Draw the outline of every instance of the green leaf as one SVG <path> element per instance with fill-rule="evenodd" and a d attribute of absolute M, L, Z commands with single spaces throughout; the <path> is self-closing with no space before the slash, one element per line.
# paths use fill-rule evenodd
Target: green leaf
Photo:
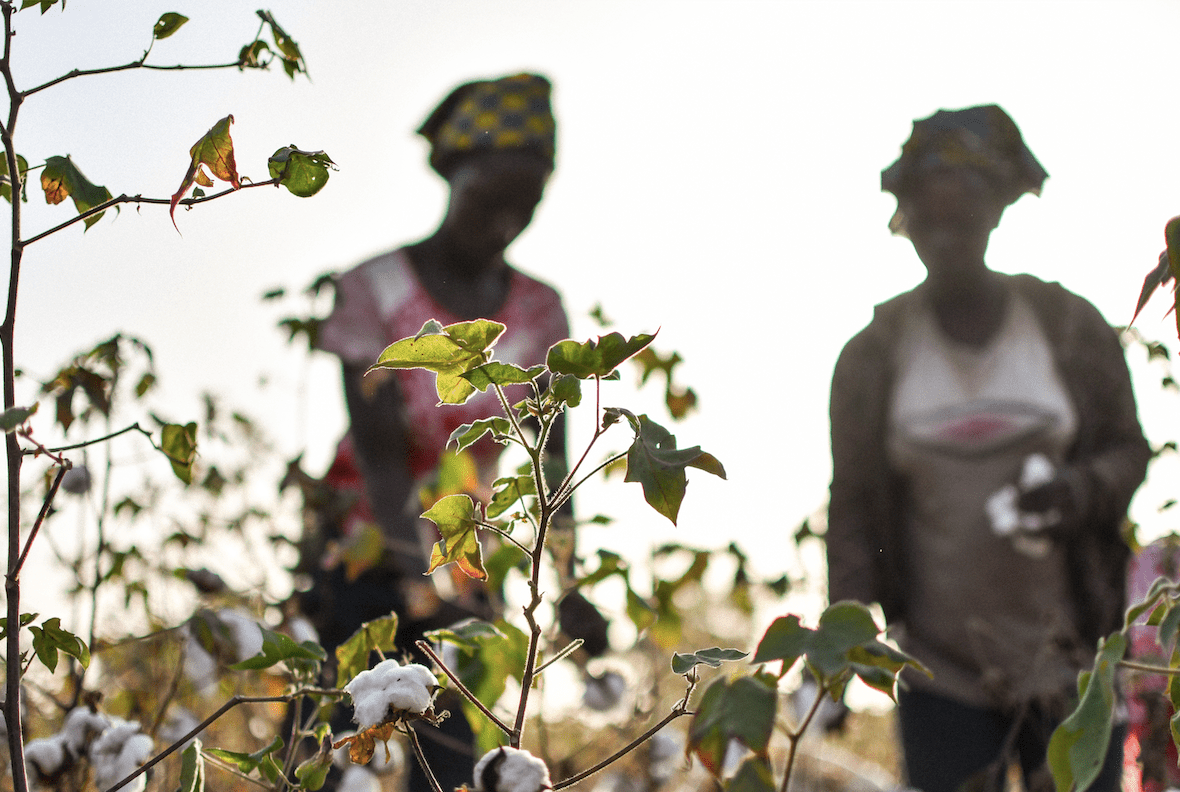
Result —
<path fill-rule="evenodd" d="M 193 421 L 182 426 L 177 424 L 167 424 L 162 427 L 160 449 L 168 458 L 172 466 L 174 474 L 186 484 L 192 484 L 192 470 L 196 457 L 197 435 L 197 424 Z"/>
<path fill-rule="evenodd" d="M 563 403 L 571 407 L 577 407 L 582 401 L 581 380 L 574 376 L 562 374 L 554 377 L 549 389 L 550 396 L 559 403 Z"/>
<path fill-rule="evenodd" d="M 26 613 L 19 616 L 19 627 L 22 628 L 26 626 L 36 619 L 39 613 Z M 0 640 L 4 640 L 7 636 L 8 618 L 0 618 Z"/>
<path fill-rule="evenodd" d="M 23 0 L 20 10 L 24 10 L 31 7 L 40 6 L 42 14 L 46 13 L 50 8 L 58 2 L 58 0 Z M 62 9 L 64 10 L 65 1 L 62 0 Z"/>
<path fill-rule="evenodd" d="M 766 630 L 755 652 L 752 663 L 761 663 L 782 661 L 780 677 L 786 674 L 794 664 L 807 650 L 813 631 L 809 628 L 802 626 L 798 615 L 790 615 L 776 618 Z"/>
<path fill-rule="evenodd" d="M 316 792 L 323 787 L 328 773 L 332 766 L 332 741 L 330 736 L 326 734 L 322 738 L 320 748 L 315 755 L 305 760 L 296 767 L 295 774 L 301 788 L 310 792 Z"/>
<path fill-rule="evenodd" d="M 486 419 L 481 419 L 469 424 L 464 424 L 457 428 L 449 437 L 446 445 L 447 449 L 454 443 L 457 451 L 461 451 L 472 445 L 489 432 L 496 436 L 508 436 L 512 429 L 512 425 L 508 419 L 501 417 L 495 417 Z"/>
<path fill-rule="evenodd" d="M 233 670 L 260 670 L 271 667 L 285 661 L 299 660 L 322 661 L 326 658 L 325 650 L 311 642 L 297 643 L 290 637 L 282 633 L 274 632 L 265 628 L 260 628 L 263 636 L 263 645 L 259 654 L 230 666 Z"/>
<path fill-rule="evenodd" d="M 486 511 L 486 516 L 490 519 L 494 519 L 504 513 L 516 503 L 526 497 L 536 495 L 535 479 L 530 475 L 520 475 L 520 476 L 497 479 L 493 485 L 495 491 Z"/>
<path fill-rule="evenodd" d="M 776 792 L 777 788 L 773 776 L 773 771 L 767 758 L 755 756 L 746 759 L 735 774 L 724 786 L 724 792 Z"/>
<path fill-rule="evenodd" d="M 624 361 L 644 348 L 655 338 L 654 334 L 641 334 L 627 339 L 615 331 L 604 336 L 600 336 L 597 341 L 591 340 L 581 343 L 571 340 L 563 340 L 551 347 L 547 356 L 547 366 L 554 374 L 566 374 L 582 379 L 608 376 Z"/>
<path fill-rule="evenodd" d="M 463 684 L 480 702 L 499 701 L 506 689 L 508 678 L 522 679 L 529 643 L 528 635 L 506 621 L 500 620 L 493 625 L 485 622 L 471 622 L 454 629 L 430 631 L 425 635 L 427 639 L 451 643 L 458 648 L 456 664 L 452 667 Z M 477 753 L 481 755 L 498 746 L 504 734 L 465 699 L 463 706 L 476 735 Z"/>
<path fill-rule="evenodd" d="M 760 757 L 765 757 L 774 724 L 777 707 L 777 679 L 765 674 L 735 678 L 732 683 L 723 678 L 716 680 L 707 688 L 698 705 L 689 728 L 688 745 L 712 774 L 720 776 L 726 751 L 731 740 L 736 739 Z"/>
<path fill-rule="evenodd" d="M 442 332 L 433 332 L 439 323 L 430 320 L 416 337 L 399 340 L 385 349 L 370 370 L 423 368 L 437 373 L 436 388 L 441 404 L 463 404 L 475 391 L 475 387 L 461 375 L 489 360 L 491 348 L 505 329 L 503 324 L 480 319 L 437 328 Z"/>
<path fill-rule="evenodd" d="M 736 661 L 746 657 L 749 653 L 735 649 L 724 649 L 715 647 L 708 649 L 701 650 L 691 654 L 679 653 L 674 654 L 671 663 L 673 672 L 678 675 L 683 675 L 688 673 L 700 663 L 712 667 L 719 667 L 722 663 Z"/>
<path fill-rule="evenodd" d="M 270 26 L 273 38 L 282 62 L 285 73 L 293 80 L 297 73 L 307 73 L 307 67 L 297 43 L 283 30 L 269 11 L 258 10 L 257 13 L 266 25 Z"/>
<path fill-rule="evenodd" d="M 528 384 L 545 372 L 545 366 L 534 366 L 526 370 L 518 366 L 493 361 L 476 367 L 461 375 L 465 379 L 481 392 L 494 385 L 506 386 L 516 384 Z"/>
<path fill-rule="evenodd" d="M 627 469 L 624 481 L 639 482 L 643 489 L 645 500 L 658 512 L 676 524 L 678 513 L 687 486 L 686 467 L 695 467 L 725 478 L 725 471 L 717 460 L 696 446 L 677 450 L 675 437 L 663 427 L 650 420 L 645 414 L 637 418 L 638 428 L 635 439 L 627 454 Z"/>
<path fill-rule="evenodd" d="M 37 412 L 38 407 L 38 403 L 34 403 L 31 407 L 14 407 L 3 411 L 0 415 L 0 428 L 6 434 L 14 431 L 24 424 L 31 416 Z"/>
<path fill-rule="evenodd" d="M 157 40 L 162 40 L 167 38 L 172 35 L 189 20 L 187 17 L 175 12 L 168 12 L 161 15 L 161 16 L 155 24 L 153 30 L 153 37 Z"/>
<path fill-rule="evenodd" d="M 79 215 L 112 199 L 112 195 L 106 187 L 95 185 L 86 178 L 68 156 L 52 156 L 47 159 L 41 174 L 41 183 L 47 204 L 57 205 L 67 198 L 71 198 Z M 83 220 L 86 230 L 100 220 L 105 212 L 100 212 Z"/>
<path fill-rule="evenodd" d="M 637 632 L 641 635 L 657 622 L 658 612 L 648 602 L 637 594 L 628 583 L 626 587 L 625 613 L 636 627 Z"/>
<path fill-rule="evenodd" d="M 244 46 L 240 49 L 237 65 L 241 71 L 247 68 L 264 68 L 270 61 L 262 62 L 262 54 L 271 52 L 269 46 L 263 41 L 256 40 Z"/>
<path fill-rule="evenodd" d="M 335 649 L 337 661 L 337 688 L 343 688 L 360 672 L 367 669 L 370 653 L 377 651 L 383 654 L 391 654 L 396 648 L 394 640 L 398 625 L 398 617 L 395 612 L 390 615 L 364 623 L 349 639 Z"/>
<path fill-rule="evenodd" d="M 1123 659 L 1127 646 L 1126 636 L 1117 632 L 1100 642 L 1093 669 L 1079 675 L 1079 702 L 1077 708 L 1054 732 L 1049 742 L 1047 758 L 1058 792 L 1088 788 L 1098 776 L 1102 768 L 1111 737 L 1115 705 L 1115 679 L 1118 663 Z"/>
<path fill-rule="evenodd" d="M 182 751 L 180 780 L 178 792 L 203 792 L 205 783 L 203 757 L 201 751 L 202 745 L 199 739 L 195 739 Z"/>
<path fill-rule="evenodd" d="M 827 684 L 839 677 L 848 669 L 850 661 L 849 653 L 853 648 L 876 640 L 880 630 L 867 607 L 859 602 L 845 601 L 832 604 L 821 615 L 819 623 L 810 638 L 806 657 L 814 670 L 820 672 L 820 683 Z"/>
<path fill-rule="evenodd" d="M 320 191 L 327 183 L 331 170 L 337 170 L 335 164 L 324 151 L 302 151 L 290 145 L 276 151 L 268 160 L 268 171 L 271 177 L 279 180 L 279 184 L 286 187 L 296 197 L 311 197 Z"/>
<path fill-rule="evenodd" d="M 12 189 L 12 181 L 9 177 L 8 161 L 6 157 L 0 157 L 0 197 L 11 203 Z M 20 154 L 16 155 L 18 171 L 22 181 L 21 200 L 27 203 L 27 183 L 25 178 L 28 170 L 28 164 L 26 159 Z"/>
<path fill-rule="evenodd" d="M 281 775 L 281 770 L 275 759 L 275 754 L 285 746 L 282 737 L 276 736 L 272 743 L 256 752 L 250 754 L 214 748 L 207 749 L 208 753 L 213 756 L 236 766 L 242 773 L 249 774 L 256 770 L 271 783 L 275 783 Z"/>
<path fill-rule="evenodd" d="M 468 495 L 450 495 L 440 500 L 421 516 L 435 523 L 438 528 L 441 538 L 432 550 L 429 567 L 427 574 L 448 563 L 456 563 L 465 574 L 477 580 L 486 580 L 487 574 L 483 567 L 482 552 L 477 533 L 478 525 L 474 518 L 475 504 Z"/>
<path fill-rule="evenodd" d="M 73 634 L 61 628 L 60 619 L 55 617 L 45 620 L 40 627 L 34 626 L 30 627 L 33 637 L 33 648 L 39 660 L 52 672 L 56 669 L 59 651 L 76 658 L 83 668 L 88 667 L 90 660 L 89 650 L 83 641 Z"/>

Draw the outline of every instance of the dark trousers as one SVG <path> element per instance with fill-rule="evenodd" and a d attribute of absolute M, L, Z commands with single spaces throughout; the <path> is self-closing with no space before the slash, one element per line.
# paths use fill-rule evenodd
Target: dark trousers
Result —
<path fill-rule="evenodd" d="M 1009 762 L 1018 761 L 1027 787 L 1032 788 L 1037 777 L 1044 783 L 1047 771 L 1044 765 L 1049 738 L 1059 722 L 1035 707 L 1029 707 L 1019 722 L 1014 714 L 967 705 L 930 692 L 908 690 L 900 692 L 898 709 L 901 740 L 908 786 L 923 792 L 958 792 L 970 781 L 970 788 L 990 791 L 1005 789 Z M 1121 783 L 1125 726 L 1116 726 L 1102 771 L 1088 792 L 1119 792 Z M 1000 756 L 1009 747 L 1009 756 Z"/>
<path fill-rule="evenodd" d="M 401 598 L 396 575 L 381 569 L 366 570 L 355 581 L 347 581 L 342 567 L 329 572 L 321 572 L 308 598 L 314 601 L 306 608 L 320 632 L 321 643 L 330 655 L 365 622 L 396 612 L 404 615 L 408 610 Z M 438 728 L 417 722 L 420 745 L 429 765 L 444 790 L 472 784 L 475 759 L 473 752 L 474 737 L 470 725 L 462 711 L 459 695 L 443 695 L 436 703 L 436 709 L 449 709 L 450 715 Z M 412 656 L 417 654 L 414 645 L 426 631 L 446 625 L 401 620 L 395 638 L 398 650 Z M 430 792 L 431 785 L 407 746 L 407 760 L 409 767 L 409 792 Z M 336 707 L 330 722 L 334 733 L 354 729 L 351 707 L 343 703 Z M 336 781 L 334 770 L 329 782 Z"/>

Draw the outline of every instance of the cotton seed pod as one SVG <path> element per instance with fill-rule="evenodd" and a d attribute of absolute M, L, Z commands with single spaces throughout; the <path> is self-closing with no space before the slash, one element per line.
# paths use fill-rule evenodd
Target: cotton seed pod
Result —
<path fill-rule="evenodd" d="M 484 755 L 474 768 L 474 782 L 476 792 L 538 792 L 552 788 L 549 771 L 544 762 L 527 751 L 508 747 L 502 747 L 493 750 Z"/>

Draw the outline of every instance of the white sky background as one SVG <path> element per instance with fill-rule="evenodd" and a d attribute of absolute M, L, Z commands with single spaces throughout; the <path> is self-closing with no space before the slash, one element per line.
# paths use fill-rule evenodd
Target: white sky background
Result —
<path fill-rule="evenodd" d="M 914 120 L 940 109 L 997 102 L 1012 115 L 1049 175 L 1042 198 L 1026 197 L 1009 210 L 989 249 L 992 267 L 1057 280 L 1092 300 L 1112 323 L 1128 322 L 1143 277 L 1163 246 L 1163 222 L 1180 211 L 1176 44 L 1180 4 L 1169 2 L 656 2 L 271 0 L 270 10 L 303 49 L 313 82 L 273 72 L 123 73 L 71 81 L 26 101 L 17 130 L 18 150 L 32 162 L 68 153 L 91 180 L 119 193 L 167 198 L 181 182 L 192 143 L 229 112 L 240 173 L 263 181 L 269 154 L 283 145 L 325 150 L 341 168 L 314 199 L 261 188 L 178 213 L 179 235 L 162 207 L 125 207 L 84 234 L 79 224 L 26 250 L 18 317 L 17 364 L 45 376 L 75 353 L 121 330 L 153 344 L 174 419 L 197 418 L 196 392 L 208 388 L 263 419 L 291 456 L 306 447 L 312 466 L 324 466 L 345 423 L 335 363 L 324 355 L 308 366 L 274 326 L 283 312 L 258 300 L 272 286 L 302 287 L 323 270 L 339 269 L 432 231 L 443 211 L 444 185 L 425 165 L 426 145 L 412 131 L 454 84 L 533 69 L 553 79 L 559 136 L 557 171 L 533 225 L 510 251 L 510 261 L 561 290 L 578 339 L 599 333 L 586 312 L 599 301 L 626 335 L 661 328 L 657 347 L 684 355 L 681 378 L 701 396 L 700 415 L 674 430 L 683 445 L 700 444 L 726 464 L 728 483 L 694 470 L 677 530 L 646 509 L 603 534 L 613 548 L 650 537 L 721 547 L 736 538 L 768 575 L 790 563 L 792 530 L 825 500 L 829 471 L 827 389 L 838 349 L 870 319 L 872 305 L 919 283 L 924 273 L 909 243 L 886 230 L 896 201 L 880 191 L 879 172 L 896 158 Z M 153 49 L 150 63 L 231 62 L 258 27 L 252 6 L 237 0 L 70 0 L 65 11 L 18 13 L 13 44 L 20 88 L 68 71 L 129 62 L 141 54 L 160 13 L 178 10 L 193 21 Z M 1160 398 L 1157 375 L 1145 371 L 1137 389 L 1153 442 L 1176 438 L 1174 399 Z M 30 190 L 25 235 L 69 218 L 72 206 L 45 207 L 39 188 Z M 629 515 L 639 488 L 615 482 L 605 504 L 584 499 L 581 511 Z M 1161 296 L 1138 323 L 1147 336 L 1175 341 L 1175 328 Z M 1173 529 L 1174 518 L 1154 515 L 1165 494 L 1141 498 L 1135 513 L 1157 533 Z M 49 409 L 35 420 L 48 432 Z"/>

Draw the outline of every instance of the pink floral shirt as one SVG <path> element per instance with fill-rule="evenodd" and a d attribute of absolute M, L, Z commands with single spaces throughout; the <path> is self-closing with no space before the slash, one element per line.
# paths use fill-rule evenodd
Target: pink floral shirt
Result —
<path fill-rule="evenodd" d="M 416 334 L 430 318 L 444 325 L 464 321 L 439 304 L 420 284 L 403 248 L 368 260 L 336 278 L 336 307 L 321 327 L 318 347 L 337 355 L 345 362 L 368 366 L 393 342 Z M 416 481 L 434 470 L 452 432 L 464 423 L 503 414 L 494 392 L 477 393 L 463 405 L 439 405 L 434 373 L 419 369 L 394 371 L 402 397 L 409 434 L 409 472 Z M 551 287 L 513 269 L 507 296 L 499 311 L 485 318 L 504 324 L 507 328 L 494 347 L 495 360 L 524 367 L 544 363 L 549 347 L 568 336 L 568 321 L 557 292 Z M 343 484 L 343 479 L 355 475 L 350 438 L 343 438 L 329 478 Z M 492 466 L 502 447 L 486 439 L 471 449 L 481 470 Z M 519 399 L 527 393 L 522 388 L 509 397 Z"/>

